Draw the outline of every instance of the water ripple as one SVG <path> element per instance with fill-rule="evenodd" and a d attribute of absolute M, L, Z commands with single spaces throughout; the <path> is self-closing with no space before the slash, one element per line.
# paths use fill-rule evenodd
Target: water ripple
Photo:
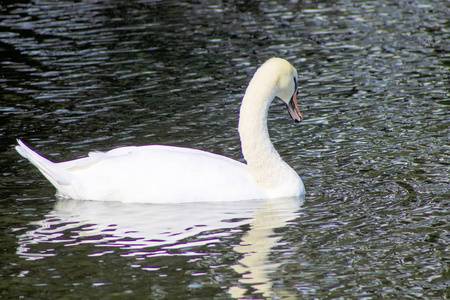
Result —
<path fill-rule="evenodd" d="M 0 87 L 2 96 L 0 133 L 4 179 L 1 184 L 4 192 L 1 223 L 5 280 L 10 297 L 48 295 L 62 299 L 70 289 L 80 295 L 96 294 L 147 298 L 150 290 L 154 299 L 187 297 L 284 298 L 376 298 L 445 298 L 448 288 L 449 200 L 449 55 L 448 6 L 441 1 L 352 1 L 324 2 L 280 1 L 183 2 L 142 0 L 129 2 L 90 1 L 37 1 L 26 3 L 6 1 L 0 8 Z M 129 212 L 131 221 L 143 223 L 120 232 L 117 220 L 109 220 L 101 227 L 90 219 L 85 223 L 70 214 L 72 222 L 56 214 L 51 197 L 54 192 L 32 167 L 22 164 L 13 149 L 17 136 L 26 140 L 40 152 L 58 161 L 81 157 L 91 150 L 106 150 L 119 145 L 168 144 L 198 148 L 242 159 L 236 128 L 240 102 L 249 79 L 258 65 L 271 56 L 281 56 L 293 62 L 299 73 L 299 105 L 305 120 L 300 124 L 291 124 L 283 106 L 275 100 L 269 114 L 270 134 L 280 155 L 303 177 L 308 195 L 305 204 L 295 219 L 275 229 L 271 245 L 261 245 L 260 252 L 247 250 L 245 244 L 255 231 L 244 215 L 224 216 L 221 229 L 202 227 L 203 221 L 151 236 L 140 226 L 147 224 L 146 208 Z M 245 269 L 246 261 L 252 252 L 266 254 L 269 259 Z M 115 214 L 115 205 L 106 209 L 81 210 Z M 262 275 L 254 271 L 266 267 L 271 271 Z M 201 209 L 194 217 L 205 215 Z M 20 253 L 28 262 L 13 253 Z"/>

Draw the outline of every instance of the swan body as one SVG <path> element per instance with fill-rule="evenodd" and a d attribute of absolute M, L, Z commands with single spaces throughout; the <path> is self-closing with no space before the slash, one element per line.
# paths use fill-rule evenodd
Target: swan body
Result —
<path fill-rule="evenodd" d="M 161 203 L 199 202 L 204 201 L 228 201 L 285 197 L 295 197 L 304 195 L 304 186 L 298 174 L 286 163 L 281 158 L 271 143 L 267 128 L 267 117 L 269 105 L 276 96 L 282 99 L 287 106 L 291 117 L 297 122 L 303 120 L 297 105 L 297 73 L 294 67 L 284 59 L 271 58 L 257 70 L 248 86 L 241 105 L 239 124 L 242 151 L 247 164 L 219 155 L 195 149 L 156 145 L 121 147 L 105 152 L 90 152 L 87 157 L 65 162 L 54 163 L 41 156 L 19 140 L 16 150 L 38 168 L 41 172 L 56 188 L 59 196 L 75 199 L 84 200 Z"/>

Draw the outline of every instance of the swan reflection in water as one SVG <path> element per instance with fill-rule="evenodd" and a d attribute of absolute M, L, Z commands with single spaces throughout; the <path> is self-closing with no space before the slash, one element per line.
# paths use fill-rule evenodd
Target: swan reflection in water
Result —
<path fill-rule="evenodd" d="M 250 228 L 244 235 L 240 243 L 232 248 L 243 256 L 231 267 L 241 275 L 239 282 L 227 289 L 232 298 L 242 298 L 251 288 L 254 293 L 259 293 L 268 298 L 273 293 L 269 275 L 279 266 L 267 260 L 272 247 L 279 243 L 279 236 L 274 235 L 274 229 L 285 226 L 287 222 L 295 218 L 304 199 L 299 197 L 291 198 L 229 202 L 215 202 L 168 204 L 125 204 L 120 202 L 86 201 L 63 199 L 58 200 L 53 209 L 43 220 L 31 223 L 39 227 L 25 233 L 19 237 L 19 245 L 17 252 L 21 257 L 30 260 L 41 259 L 47 256 L 55 256 L 54 243 L 60 243 L 70 247 L 88 243 L 97 245 L 98 251 L 89 255 L 100 256 L 113 252 L 112 248 L 129 249 L 139 249 L 138 253 L 149 257 L 169 253 L 171 249 L 185 249 L 189 247 L 223 242 L 223 237 L 233 235 L 233 229 L 250 223 Z M 46 252 L 40 247 L 32 246 L 42 243 L 49 243 L 54 246 Z M 40 249 L 33 253 L 33 248 Z"/>

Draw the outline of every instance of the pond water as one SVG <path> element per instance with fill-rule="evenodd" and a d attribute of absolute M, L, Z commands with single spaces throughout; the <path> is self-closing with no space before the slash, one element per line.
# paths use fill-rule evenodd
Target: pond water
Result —
<path fill-rule="evenodd" d="M 450 299 L 450 195 L 449 191 L 450 135 L 450 2 L 429 0 L 367 1 L 127 1 L 3 1 L 0 5 L 0 79 L 1 97 L 0 142 L 2 172 L 0 206 L 0 299 L 57 299 L 68 298 L 93 299 L 342 299 L 355 298 Z M 192 147 L 242 159 L 237 131 L 238 112 L 244 89 L 256 68 L 272 55 L 287 58 L 299 72 L 299 105 L 305 120 L 298 125 L 291 122 L 283 105 L 274 101 L 269 116 L 270 135 L 281 156 L 299 173 L 306 186 L 306 199 L 169 205 L 105 203 L 56 199 L 54 189 L 34 167 L 14 152 L 15 139 L 19 137 L 43 155 L 57 162 L 81 157 L 91 150 L 105 150 L 124 145 L 162 144 Z"/>

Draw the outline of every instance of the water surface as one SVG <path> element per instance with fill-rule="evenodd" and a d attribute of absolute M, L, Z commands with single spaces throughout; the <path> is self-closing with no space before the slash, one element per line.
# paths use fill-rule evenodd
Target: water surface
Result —
<path fill-rule="evenodd" d="M 0 293 L 1 299 L 80 298 L 224 299 L 237 298 L 314 299 L 359 298 L 445 299 L 450 297 L 450 245 L 449 142 L 450 7 L 447 1 L 203 1 L 199 2 L 161 1 L 6 1 L 0 7 L 0 76 L 1 99 L 0 140 L 2 170 L 0 216 L 1 272 Z M 239 105 L 246 86 L 257 66 L 274 55 L 288 59 L 298 69 L 300 86 L 299 103 L 305 121 L 298 125 L 291 122 L 283 105 L 275 101 L 270 110 L 270 135 L 281 156 L 301 175 L 308 193 L 304 199 L 279 199 L 275 201 L 246 201 L 230 204 L 136 205 L 58 200 L 52 187 L 33 166 L 22 159 L 13 149 L 17 137 L 56 162 L 80 157 L 92 150 L 105 150 L 124 145 L 164 144 L 197 148 L 241 159 L 237 125 Z"/>

